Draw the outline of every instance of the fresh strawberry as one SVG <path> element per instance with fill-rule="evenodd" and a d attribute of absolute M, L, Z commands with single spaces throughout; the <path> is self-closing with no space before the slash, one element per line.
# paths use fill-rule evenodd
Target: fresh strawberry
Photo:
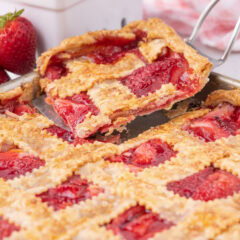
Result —
<path fill-rule="evenodd" d="M 0 68 L 0 84 L 4 83 L 10 80 L 10 78 L 4 69 Z"/>
<path fill-rule="evenodd" d="M 6 15 L 0 16 L 0 66 L 9 71 L 18 74 L 25 74 L 31 71 L 35 66 L 35 54 L 36 50 L 37 38 L 36 32 L 31 22 L 25 18 L 20 16 L 24 10 L 22 10 L 12 13 L 7 13 Z"/>

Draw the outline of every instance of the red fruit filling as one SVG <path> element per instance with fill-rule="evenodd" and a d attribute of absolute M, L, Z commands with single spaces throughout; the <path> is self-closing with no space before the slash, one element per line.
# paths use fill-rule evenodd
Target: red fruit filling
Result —
<path fill-rule="evenodd" d="M 48 98 L 47 101 L 50 104 L 52 104 L 55 110 L 63 119 L 66 124 L 70 127 L 74 134 L 75 134 L 76 126 L 80 123 L 84 121 L 85 117 L 89 112 L 93 115 L 97 115 L 99 112 L 98 108 L 96 107 L 85 92 L 82 92 L 82 93 L 71 96 L 73 97 L 68 97 L 64 99 L 57 98 L 55 99 Z"/>
<path fill-rule="evenodd" d="M 76 139 L 74 136 L 72 132 L 65 130 L 55 125 L 52 126 L 44 129 L 46 130 L 51 134 L 56 136 L 61 139 L 68 142 L 68 143 L 76 145 L 81 145 L 87 143 L 92 143 L 95 141 L 105 142 L 119 144 L 120 142 L 120 135 L 115 135 L 105 136 L 97 135 L 93 138 L 84 138 L 86 139 L 76 137 Z"/>
<path fill-rule="evenodd" d="M 78 175 L 73 175 L 60 185 L 54 188 L 52 188 L 45 192 L 38 195 L 36 196 L 40 197 L 43 202 L 47 202 L 48 205 L 53 207 L 55 211 L 66 208 L 67 206 L 71 206 L 87 199 L 91 199 L 93 196 L 97 196 L 100 193 L 104 191 L 103 189 L 95 186 L 90 183 L 85 179 L 83 179 Z"/>
<path fill-rule="evenodd" d="M 62 139 L 62 140 L 66 141 L 71 144 L 74 144 L 74 146 L 79 145 L 81 145 L 87 143 L 93 143 L 94 141 L 94 139 L 87 138 L 85 139 L 79 138 L 77 137 L 75 138 L 72 132 L 66 130 L 59 127 L 55 125 L 52 126 L 45 129 L 53 135 L 57 136 L 57 137 Z"/>
<path fill-rule="evenodd" d="M 61 139 L 70 143 L 74 143 L 74 136 L 72 132 L 66 130 L 59 127 L 55 125 L 52 126 L 45 129 L 47 130 L 47 131 L 53 135 L 57 136 L 58 138 L 62 138 Z"/>
<path fill-rule="evenodd" d="M 224 137 L 228 137 L 231 135 L 235 135 L 239 133 L 240 123 L 240 108 L 227 103 L 223 103 L 225 104 L 221 104 L 203 117 L 194 119 L 187 125 L 183 126 L 183 130 L 185 130 L 206 141 L 207 142 L 214 141 L 220 138 Z"/>
<path fill-rule="evenodd" d="M 15 226 L 14 224 L 10 223 L 6 220 L 1 217 L 0 218 L 0 240 L 2 240 L 7 237 L 11 237 L 9 236 L 13 233 L 12 232 L 16 231 L 20 231 L 20 227 Z"/>
<path fill-rule="evenodd" d="M 212 200 L 220 198 L 225 198 L 232 195 L 236 192 L 240 192 L 240 179 L 236 176 L 226 171 L 215 168 L 211 166 L 199 172 L 183 179 L 178 181 L 171 182 L 167 184 L 167 189 L 173 191 L 174 193 L 187 198 L 191 198 L 195 200 L 199 200 L 206 201 Z"/>
<path fill-rule="evenodd" d="M 116 42 L 108 42 L 101 46 L 101 45 L 95 50 L 91 52 L 86 56 L 90 57 L 96 64 L 111 64 L 117 61 L 123 57 L 126 55 L 124 54 L 131 52 L 137 54 L 138 56 L 141 55 L 139 51 L 138 50 L 138 41 L 133 41 L 129 43 L 125 44 L 122 44 L 127 41 L 118 41 L 120 42 L 114 41 Z"/>
<path fill-rule="evenodd" d="M 108 230 L 112 230 L 116 236 L 118 234 L 124 238 L 122 239 L 131 240 L 144 240 L 148 239 L 152 237 L 157 233 L 169 228 L 174 225 L 174 224 L 163 219 L 158 215 L 149 210 L 145 209 L 145 207 L 137 205 L 137 206 L 132 207 L 121 214 L 116 218 L 111 221 L 106 227 Z"/>
<path fill-rule="evenodd" d="M 60 79 L 62 77 L 67 75 L 68 71 L 68 70 L 64 64 L 60 62 L 55 62 L 53 61 L 47 68 L 46 73 L 45 71 L 45 76 L 43 76 L 49 79 L 52 80 Z"/>
<path fill-rule="evenodd" d="M 166 143 L 159 139 L 153 139 L 143 143 L 136 147 L 130 149 L 117 156 L 110 158 L 105 159 L 111 162 L 123 162 L 128 165 L 130 165 L 130 168 L 134 171 L 138 171 L 144 168 L 153 166 L 157 166 L 161 163 L 163 163 L 168 160 L 172 157 L 176 156 L 176 152 Z"/>
<path fill-rule="evenodd" d="M 18 98 L 14 98 L 14 99 L 9 100 L 1 104 L 0 102 L 0 114 L 4 114 L 7 111 L 11 112 L 20 116 L 24 114 L 25 113 L 33 114 L 36 113 L 35 109 L 29 105 L 28 105 L 27 101 L 26 103 L 19 103 L 17 99 Z"/>
<path fill-rule="evenodd" d="M 135 36 L 136 37 L 132 39 L 128 39 L 120 37 L 107 36 L 100 40 L 99 40 L 97 44 L 93 45 L 94 49 L 95 50 L 91 51 L 87 54 L 85 56 L 89 57 L 91 60 L 97 64 L 111 64 L 119 60 L 123 57 L 128 53 L 133 53 L 137 55 L 138 57 L 143 58 L 138 48 L 138 44 L 147 34 L 140 30 L 136 30 L 138 31 L 134 31 Z"/>
<path fill-rule="evenodd" d="M 173 53 L 168 50 L 167 54 L 158 58 L 158 60 L 154 62 L 143 67 L 139 68 L 134 71 L 128 76 L 121 79 L 120 80 L 122 84 L 127 86 L 137 97 L 147 96 L 150 93 L 152 93 L 159 89 L 165 84 L 171 83 L 177 87 L 177 89 L 184 91 L 191 92 L 197 87 L 198 81 L 189 79 L 189 74 L 190 70 L 188 64 L 185 58 L 181 54 Z"/>
<path fill-rule="evenodd" d="M 44 165 L 45 163 L 44 161 L 36 157 L 29 155 L 25 153 L 22 150 L 18 149 L 14 149 L 6 152 L 0 152 L 0 177 L 6 180 L 8 179 L 12 179 L 21 175 L 25 175 L 28 172 L 32 172 L 33 169 L 38 168 Z"/>
<path fill-rule="evenodd" d="M 88 46 L 86 49 L 82 48 L 80 52 L 76 52 L 71 54 L 71 59 L 80 57 L 84 57 L 90 59 L 97 64 L 111 64 L 117 61 L 121 58 L 127 53 L 131 52 L 137 55 L 141 58 L 143 58 L 138 48 L 138 44 L 140 40 L 146 36 L 146 33 L 139 31 L 135 31 L 136 38 L 131 39 L 127 39 L 119 37 L 111 37 L 107 36 L 100 40 L 95 44 Z M 64 59 L 61 59 L 54 55 L 51 59 L 44 76 L 45 77 L 52 80 L 56 80 L 68 74 L 68 70 L 63 63 Z"/>

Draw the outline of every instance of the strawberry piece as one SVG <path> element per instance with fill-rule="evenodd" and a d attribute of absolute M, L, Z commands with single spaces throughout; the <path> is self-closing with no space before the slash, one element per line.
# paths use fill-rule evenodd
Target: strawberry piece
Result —
<path fill-rule="evenodd" d="M 74 146 L 79 145 L 81 145 L 87 143 L 93 143 L 94 141 L 94 139 L 82 139 L 77 137 L 75 138 L 72 132 L 66 130 L 59 127 L 55 125 L 52 126 L 45 129 L 47 130 L 47 131 L 53 135 L 54 135 L 71 144 L 74 144 Z"/>
<path fill-rule="evenodd" d="M 34 28 L 30 21 L 25 18 L 20 16 L 24 10 L 19 11 L 14 13 L 9 13 L 5 15 L 0 17 L 0 46 L 1 44 L 0 53 L 0 66 L 9 71 L 18 74 L 25 74 L 31 71 L 35 66 L 35 57 L 37 40 L 37 36 Z"/>
<path fill-rule="evenodd" d="M 7 111 L 13 112 L 16 105 L 16 100 L 14 99 L 12 100 L 10 100 L 3 104 L 0 104 L 0 114 L 3 114 Z"/>
<path fill-rule="evenodd" d="M 87 143 L 92 143 L 96 141 L 105 142 L 115 143 L 119 143 L 120 139 L 120 135 L 103 136 L 99 135 L 95 136 L 95 138 L 85 138 L 85 139 L 77 137 L 75 138 L 72 132 L 65 130 L 55 125 L 52 126 L 44 129 L 46 130 L 53 135 L 57 136 L 57 137 L 62 139 L 62 140 L 66 141 L 71 144 L 74 144 L 74 146 L 79 145 L 81 145 Z"/>
<path fill-rule="evenodd" d="M 52 188 L 45 192 L 37 195 L 37 197 L 40 197 L 43 202 L 47 202 L 48 205 L 53 207 L 55 211 L 66 208 L 67 206 L 71 206 L 87 199 L 91 199 L 93 196 L 97 196 L 99 193 L 103 192 L 103 189 L 95 186 L 92 186 L 87 180 L 83 179 L 78 175 L 73 175 L 60 185 L 54 188 Z"/>
<path fill-rule="evenodd" d="M 228 172 L 221 170 L 217 169 L 213 174 L 209 175 L 207 179 L 200 185 L 192 196 L 193 200 L 201 200 L 206 201 L 213 200 L 217 198 L 225 198 L 225 197 L 233 195 L 234 192 L 239 192 L 240 190 L 240 179 L 236 176 L 235 176 Z"/>
<path fill-rule="evenodd" d="M 196 190 L 207 178 L 210 175 L 214 172 L 214 168 L 212 167 L 208 167 L 203 170 L 190 176 L 185 178 L 178 181 L 174 181 L 167 184 L 167 189 L 174 192 L 174 193 L 184 197 L 189 198 L 194 194 Z"/>
<path fill-rule="evenodd" d="M 203 117 L 195 119 L 190 122 L 191 123 L 184 126 L 183 125 L 183 130 L 185 130 L 206 141 L 207 142 L 214 141 L 218 139 L 223 137 L 227 137 L 231 135 L 236 135 L 237 131 L 240 127 L 240 118 L 239 120 L 240 112 L 239 107 L 235 107 L 230 104 L 226 103 L 220 105 L 212 111 L 207 114 Z"/>
<path fill-rule="evenodd" d="M 134 148 L 132 148 L 122 153 L 121 155 L 106 159 L 107 160 L 111 162 L 124 162 L 125 164 L 132 165 L 138 167 L 139 167 L 139 169 L 158 165 L 161 163 L 163 163 L 176 155 L 176 152 L 166 143 L 159 139 L 152 139 Z"/>
<path fill-rule="evenodd" d="M 12 179 L 21 175 L 24 175 L 28 172 L 32 172 L 33 169 L 38 168 L 46 164 L 45 163 L 45 162 L 37 157 L 32 156 L 24 153 L 20 150 L 16 149 L 15 150 L 11 150 L 7 152 L 0 152 L 0 177 L 6 180 L 8 179 Z"/>
<path fill-rule="evenodd" d="M 8 74 L 7 74 L 5 70 L 0 67 L 0 84 L 2 84 L 10 80 L 10 78 Z"/>
<path fill-rule="evenodd" d="M 3 239 L 11 236 L 12 232 L 16 231 L 20 231 L 20 227 L 15 226 L 14 224 L 10 223 L 6 220 L 1 217 L 0 218 L 0 240 L 4 240 Z"/>
<path fill-rule="evenodd" d="M 108 230 L 112 230 L 116 236 L 118 234 L 124 238 L 122 239 L 131 240 L 144 240 L 148 239 L 152 237 L 157 233 L 169 228 L 174 225 L 174 224 L 163 219 L 157 214 L 153 213 L 149 210 L 146 210 L 145 207 L 137 205 L 137 206 L 132 207 L 124 212 L 114 219 L 106 226 Z"/>
<path fill-rule="evenodd" d="M 35 108 L 34 108 L 27 104 L 22 104 L 18 103 L 20 104 L 16 104 L 14 108 L 13 113 L 17 114 L 17 115 L 21 116 L 26 113 L 31 114 L 37 113 L 36 112 Z"/>
<path fill-rule="evenodd" d="M 67 75 L 68 71 L 67 69 L 62 63 L 58 62 L 59 63 L 53 63 L 48 66 L 46 71 L 45 73 L 45 77 L 49 79 L 54 80 L 59 79 L 64 76 Z"/>
<path fill-rule="evenodd" d="M 131 39 L 127 39 L 118 37 L 110 37 L 106 38 L 106 37 L 99 41 L 96 45 L 96 49 L 88 54 L 87 57 L 89 57 L 97 64 L 111 64 L 117 61 L 121 58 L 125 56 L 125 54 L 130 52 L 133 53 L 137 54 L 138 56 L 141 55 L 139 51 L 137 51 L 139 41 L 145 36 L 145 32 L 137 33 L 136 34 L 136 40 L 135 38 Z"/>
<path fill-rule="evenodd" d="M 178 89 L 185 90 L 189 91 L 189 86 L 191 86 L 191 81 L 188 76 L 188 72 L 189 68 L 187 62 L 182 55 L 178 54 L 172 55 L 166 54 L 168 55 L 161 56 L 157 61 L 137 69 L 132 73 L 126 77 L 121 79 L 120 80 L 122 84 L 127 86 L 137 97 L 147 96 L 150 93 L 152 93 L 161 88 L 165 84 L 171 83 L 177 87 Z"/>
<path fill-rule="evenodd" d="M 24 114 L 25 113 L 32 114 L 36 113 L 36 110 L 27 103 L 28 102 L 23 103 L 19 103 L 17 98 L 13 98 L 15 99 L 7 100 L 2 106 L 0 103 L 0 114 L 4 114 L 6 111 L 13 112 L 15 114 L 20 116 Z"/>
<path fill-rule="evenodd" d="M 224 198 L 233 195 L 234 192 L 240 192 L 240 179 L 236 176 L 235 176 L 230 173 L 223 170 L 217 169 L 211 166 L 199 172 L 183 179 L 178 181 L 171 182 L 167 184 L 167 189 L 173 191 L 174 193 L 187 198 L 191 198 L 195 200 L 199 200 L 206 201 L 213 200 L 219 198 Z"/>
<path fill-rule="evenodd" d="M 74 96 L 63 99 L 57 98 L 49 101 L 49 103 L 53 105 L 56 112 L 62 117 L 64 121 L 72 130 L 75 135 L 75 129 L 78 124 L 84 121 L 85 117 L 89 111 L 92 115 L 96 115 L 100 112 L 99 111 L 89 98 L 87 94 L 83 91 L 82 93 L 74 95 Z"/>
<path fill-rule="evenodd" d="M 72 132 L 66 130 L 59 127 L 55 125 L 54 125 L 52 126 L 51 126 L 45 129 L 47 130 L 47 131 L 53 135 L 54 135 L 70 143 L 73 143 L 74 141 L 74 137 Z"/>

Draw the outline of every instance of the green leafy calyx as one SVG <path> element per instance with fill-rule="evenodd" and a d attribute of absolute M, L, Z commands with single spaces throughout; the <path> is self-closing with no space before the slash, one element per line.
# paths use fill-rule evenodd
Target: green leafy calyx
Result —
<path fill-rule="evenodd" d="M 22 10 L 16 11 L 16 9 L 14 13 L 8 13 L 2 16 L 0 16 L 0 29 L 5 27 L 8 22 L 11 21 L 12 21 L 18 18 L 24 11 L 24 9 L 20 9 Z"/>

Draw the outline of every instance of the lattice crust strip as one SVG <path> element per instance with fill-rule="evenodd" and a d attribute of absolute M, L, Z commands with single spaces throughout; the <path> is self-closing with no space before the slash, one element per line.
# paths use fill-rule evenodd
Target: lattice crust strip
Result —
<path fill-rule="evenodd" d="M 52 209 L 48 207 L 45 203 L 42 203 L 40 199 L 31 194 L 21 191 L 17 190 L 13 188 L 7 183 L 0 178 L 0 186 L 1 184 L 0 193 L 0 215 L 14 223 L 20 226 L 24 229 L 26 229 L 30 227 L 34 227 L 36 225 L 40 222 L 52 216 Z"/>
<path fill-rule="evenodd" d="M 181 240 L 186 239 L 216 239 L 215 237 L 226 229 L 230 226 L 239 222 L 240 215 L 239 214 L 239 206 L 235 200 L 240 198 L 238 193 L 235 197 L 230 197 L 226 199 L 222 200 L 217 200 L 202 204 L 203 205 L 193 211 L 191 215 L 186 218 L 176 226 L 155 235 L 153 240 L 172 239 L 177 239 Z M 228 239 L 227 237 L 222 239 Z"/>

